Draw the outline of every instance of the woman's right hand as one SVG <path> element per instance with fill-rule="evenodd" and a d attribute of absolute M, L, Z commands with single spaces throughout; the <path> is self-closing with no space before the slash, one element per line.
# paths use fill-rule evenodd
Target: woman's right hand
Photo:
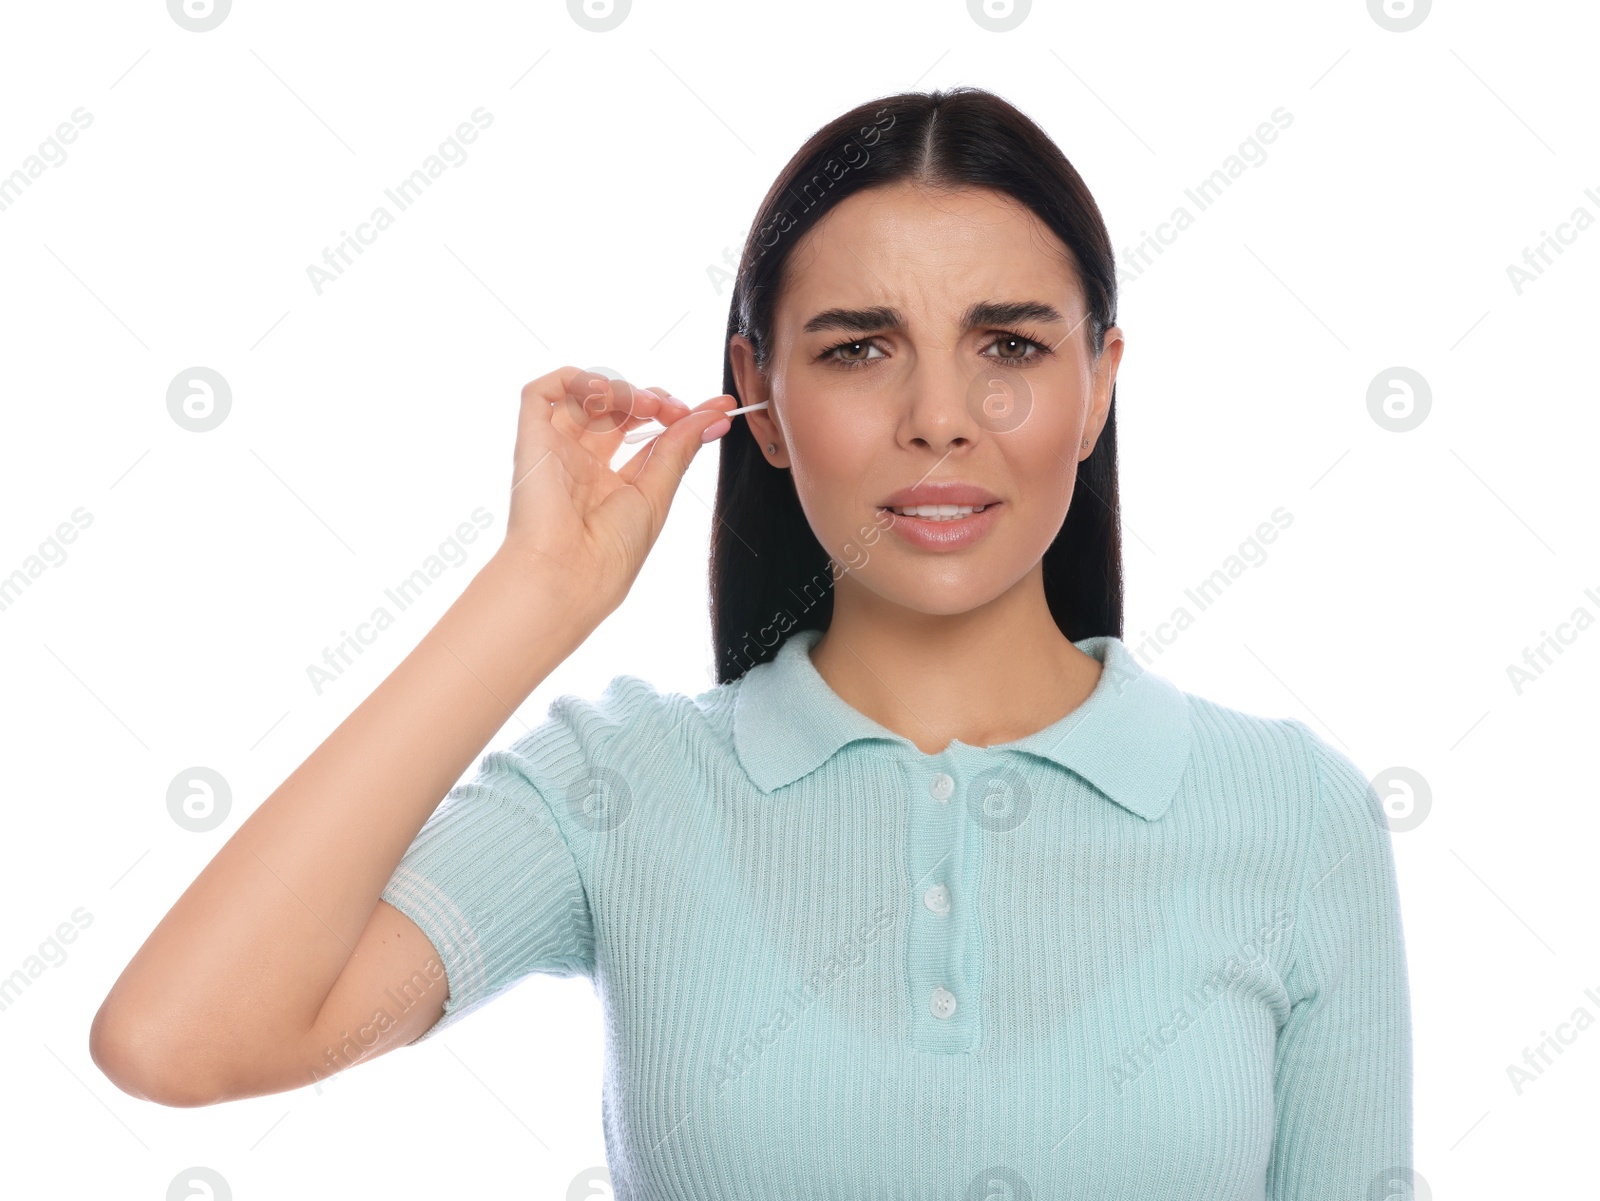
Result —
<path fill-rule="evenodd" d="M 538 378 L 522 388 L 507 531 L 497 557 L 530 569 L 543 581 L 568 590 L 564 595 L 609 615 L 626 596 L 661 531 L 677 488 L 707 433 L 712 441 L 731 428 L 730 420 L 719 416 L 738 403 L 725 393 L 691 409 L 662 389 L 644 389 L 569 365 Z M 609 464 L 627 432 L 653 419 L 666 427 L 614 471 Z"/>

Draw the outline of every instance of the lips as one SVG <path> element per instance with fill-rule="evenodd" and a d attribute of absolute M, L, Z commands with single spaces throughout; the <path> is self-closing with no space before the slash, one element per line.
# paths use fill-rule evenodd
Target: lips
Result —
<path fill-rule="evenodd" d="M 952 503 L 936 511 L 919 507 L 917 516 L 902 515 L 887 507 L 880 510 L 893 513 L 889 526 L 890 536 L 906 547 L 934 553 L 954 552 L 973 545 L 985 538 L 1001 519 L 1002 502 L 994 501 L 978 507 L 959 506 Z"/>
<path fill-rule="evenodd" d="M 941 481 L 937 482 L 925 482 L 900 490 L 881 502 L 878 507 L 886 509 L 906 508 L 924 505 L 948 505 L 976 507 L 1000 503 L 1000 498 L 990 491 L 978 485 L 959 481 Z"/>

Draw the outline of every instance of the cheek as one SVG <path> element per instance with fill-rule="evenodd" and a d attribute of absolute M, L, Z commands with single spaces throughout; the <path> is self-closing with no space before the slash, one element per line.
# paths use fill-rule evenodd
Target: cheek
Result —
<path fill-rule="evenodd" d="M 862 502 L 857 495 L 866 475 L 866 457 L 859 441 L 841 436 L 836 428 L 793 433 L 791 447 L 791 471 L 798 498 L 820 541 L 829 546 L 836 531 L 848 525 Z"/>
<path fill-rule="evenodd" d="M 797 407 L 801 415 L 790 422 L 789 439 L 793 477 L 799 498 L 815 524 L 853 521 L 861 506 L 875 504 L 875 497 L 861 495 L 867 481 L 878 475 L 871 468 L 885 446 L 892 445 L 892 432 L 876 428 L 870 416 L 857 407 L 822 405 Z"/>
<path fill-rule="evenodd" d="M 1041 421 L 1006 437 L 1004 470 L 1020 524 L 1029 528 L 1028 541 L 1033 541 L 1041 530 L 1047 538 L 1053 538 L 1073 501 L 1078 462 L 1073 442 L 1073 428 L 1055 426 L 1049 428 Z"/>
<path fill-rule="evenodd" d="M 1071 489 L 1076 473 L 1080 451 L 1078 440 L 1081 425 L 1080 406 L 1075 397 L 1042 395 L 1028 418 L 1014 431 L 1003 435 L 1005 457 L 1014 480 L 1029 494 L 1039 498 L 1050 498 L 1052 503 Z"/>

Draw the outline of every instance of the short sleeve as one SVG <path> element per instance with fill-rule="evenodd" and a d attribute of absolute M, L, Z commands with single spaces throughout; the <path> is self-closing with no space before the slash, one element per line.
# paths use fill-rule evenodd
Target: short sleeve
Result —
<path fill-rule="evenodd" d="M 1412 1058 L 1408 976 L 1391 836 L 1378 797 L 1361 770 L 1302 723 L 1292 722 L 1305 740 L 1317 789 L 1284 979 L 1291 1011 L 1277 1038 L 1275 1073 L 1275 1136 L 1267 1182 L 1271 1201 L 1309 1201 L 1327 1198 L 1409 1195 L 1412 1169 Z"/>
<path fill-rule="evenodd" d="M 533 974 L 594 976 L 594 927 L 578 865 L 548 800 L 554 788 L 538 784 L 539 730 L 509 747 L 486 753 L 473 780 L 454 787 L 416 835 L 380 896 L 415 922 L 432 942 L 447 976 L 449 992 L 442 1018 L 414 1042 L 430 1038 Z"/>

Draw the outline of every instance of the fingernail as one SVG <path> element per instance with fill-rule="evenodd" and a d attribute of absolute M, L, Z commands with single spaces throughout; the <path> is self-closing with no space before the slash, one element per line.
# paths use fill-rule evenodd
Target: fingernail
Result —
<path fill-rule="evenodd" d="M 707 428 L 700 437 L 703 444 L 714 440 L 728 433 L 731 428 L 731 418 L 722 418 Z"/>

